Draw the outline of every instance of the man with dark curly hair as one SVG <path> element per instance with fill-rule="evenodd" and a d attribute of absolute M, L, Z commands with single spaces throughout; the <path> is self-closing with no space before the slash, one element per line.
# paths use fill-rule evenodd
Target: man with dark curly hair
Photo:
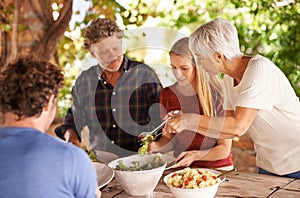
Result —
<path fill-rule="evenodd" d="M 91 149 L 105 151 L 115 154 L 119 156 L 124 156 L 136 153 L 139 147 L 137 140 L 137 135 L 143 131 L 149 131 L 157 126 L 160 122 L 159 113 L 159 95 L 162 88 L 161 84 L 153 69 L 143 63 L 131 60 L 123 54 L 122 43 L 123 33 L 114 20 L 103 18 L 99 18 L 93 22 L 86 28 L 84 46 L 98 62 L 98 64 L 81 73 L 77 79 L 72 91 L 72 108 L 69 109 L 66 115 L 62 126 L 56 128 L 56 134 L 63 139 L 67 139 L 74 144 L 80 146 L 81 132 L 83 127 L 87 126 L 90 133 L 89 138 Z"/>
<path fill-rule="evenodd" d="M 0 129 L 0 194 L 1 198 L 11 197 L 34 198 L 48 197 L 71 198 L 92 198 L 96 197 L 97 180 L 95 170 L 88 156 L 83 150 L 71 145 L 45 133 L 55 116 L 58 91 L 62 87 L 64 78 L 61 69 L 48 62 L 35 60 L 28 57 L 24 57 L 8 65 L 5 70 L 0 73 L 0 109 L 4 117 L 4 124 Z"/>

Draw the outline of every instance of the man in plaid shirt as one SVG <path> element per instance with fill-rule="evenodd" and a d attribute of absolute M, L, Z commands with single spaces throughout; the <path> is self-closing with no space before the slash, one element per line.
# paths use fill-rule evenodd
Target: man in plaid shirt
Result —
<path fill-rule="evenodd" d="M 123 36 L 122 32 L 114 20 L 99 18 L 89 25 L 86 30 L 85 35 L 84 47 L 89 51 L 91 55 L 97 59 L 99 64 L 92 67 L 82 73 L 77 79 L 72 91 L 72 106 L 68 111 L 61 126 L 57 127 L 55 131 L 60 138 L 65 139 L 78 146 L 81 146 L 80 134 L 83 127 L 87 126 L 90 132 L 89 140 L 90 140 L 91 149 L 106 151 L 114 153 L 120 156 L 126 156 L 137 152 L 139 145 L 137 141 L 137 136 L 140 132 L 149 131 L 157 126 L 160 122 L 159 111 L 159 95 L 162 88 L 161 84 L 156 74 L 148 65 L 128 59 L 122 52 L 122 40 Z"/>

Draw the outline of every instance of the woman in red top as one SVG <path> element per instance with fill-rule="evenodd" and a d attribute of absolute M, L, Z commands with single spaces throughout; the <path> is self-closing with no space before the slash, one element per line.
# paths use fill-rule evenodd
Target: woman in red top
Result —
<path fill-rule="evenodd" d="M 194 61 L 193 56 L 190 51 L 188 42 L 189 38 L 187 37 L 179 40 L 173 45 L 169 54 L 171 61 L 172 71 L 177 81 L 176 83 L 163 89 L 160 96 L 160 102 L 163 107 L 161 111 L 161 117 L 165 118 L 168 112 L 176 110 L 180 110 L 184 113 L 197 113 L 210 116 L 223 114 L 222 103 L 222 93 L 220 81 L 218 76 L 210 76 L 197 68 Z M 227 170 L 233 169 L 233 165 L 231 149 L 232 139 L 217 139 L 206 137 L 198 133 L 187 130 L 177 134 L 164 133 L 160 139 L 149 144 L 149 152 L 166 152 L 174 150 L 174 155 L 176 158 L 176 165 L 173 167 L 184 167 L 188 166 L 193 167 L 211 168 Z"/>

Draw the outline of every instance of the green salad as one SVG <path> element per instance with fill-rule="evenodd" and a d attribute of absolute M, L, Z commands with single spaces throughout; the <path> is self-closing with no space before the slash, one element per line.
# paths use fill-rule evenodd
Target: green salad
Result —
<path fill-rule="evenodd" d="M 141 155 L 139 156 L 143 156 L 147 154 L 148 152 L 149 142 L 153 140 L 154 140 L 154 136 L 153 135 L 149 135 L 142 138 L 144 139 L 141 139 L 141 145 L 143 145 L 139 148 L 138 153 Z"/>
<path fill-rule="evenodd" d="M 132 166 L 126 166 L 123 161 L 124 160 L 120 160 L 119 159 L 118 164 L 115 168 L 115 170 L 124 171 L 139 171 L 148 170 L 152 169 L 157 168 L 164 165 L 166 160 L 162 159 L 162 155 L 159 153 L 157 153 L 150 162 L 151 163 L 146 164 L 142 166 L 140 166 L 140 161 L 134 161 L 132 162 Z"/>
<path fill-rule="evenodd" d="M 83 145 L 82 148 L 88 155 L 90 158 L 92 162 L 97 162 L 96 156 L 94 152 L 95 151 L 90 150 L 89 151 L 85 145 Z"/>

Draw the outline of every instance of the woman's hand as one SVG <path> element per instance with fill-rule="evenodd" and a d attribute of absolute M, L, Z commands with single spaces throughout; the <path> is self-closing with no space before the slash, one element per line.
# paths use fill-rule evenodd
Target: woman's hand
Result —
<path fill-rule="evenodd" d="M 168 117 L 172 117 L 182 115 L 182 111 L 180 110 L 174 110 L 169 112 L 165 115 L 164 120 L 168 118 Z"/>
<path fill-rule="evenodd" d="M 182 167 L 186 167 L 190 166 L 193 162 L 198 160 L 198 158 L 199 154 L 200 154 L 198 150 L 191 150 L 193 151 L 189 151 L 183 152 L 177 157 L 175 161 L 176 161 L 176 164 L 171 167 L 173 168 Z"/>
<path fill-rule="evenodd" d="M 148 153 L 152 154 L 150 153 L 155 152 L 160 149 L 158 148 L 157 147 L 157 142 L 154 141 L 150 141 L 148 147 Z"/>
<path fill-rule="evenodd" d="M 181 111 L 179 115 L 175 115 L 169 114 L 171 117 L 166 124 L 163 130 L 168 133 L 179 133 L 184 130 L 188 130 L 195 131 L 196 133 L 198 126 L 198 118 L 197 114 L 189 113 L 184 113 L 183 115 Z"/>
<path fill-rule="evenodd" d="M 180 115 L 175 117 L 170 118 L 166 124 L 165 125 L 163 129 L 163 132 L 172 133 L 179 133 L 183 130 L 184 130 L 181 125 L 181 122 L 182 116 Z"/>
<path fill-rule="evenodd" d="M 179 126 L 178 123 L 180 123 L 182 114 L 182 111 L 178 110 L 174 110 L 174 111 L 167 112 L 169 113 L 165 115 L 164 120 L 168 118 L 168 117 L 172 117 L 170 119 L 165 125 L 163 129 L 163 133 L 178 133 L 182 131 L 178 131 Z"/>

